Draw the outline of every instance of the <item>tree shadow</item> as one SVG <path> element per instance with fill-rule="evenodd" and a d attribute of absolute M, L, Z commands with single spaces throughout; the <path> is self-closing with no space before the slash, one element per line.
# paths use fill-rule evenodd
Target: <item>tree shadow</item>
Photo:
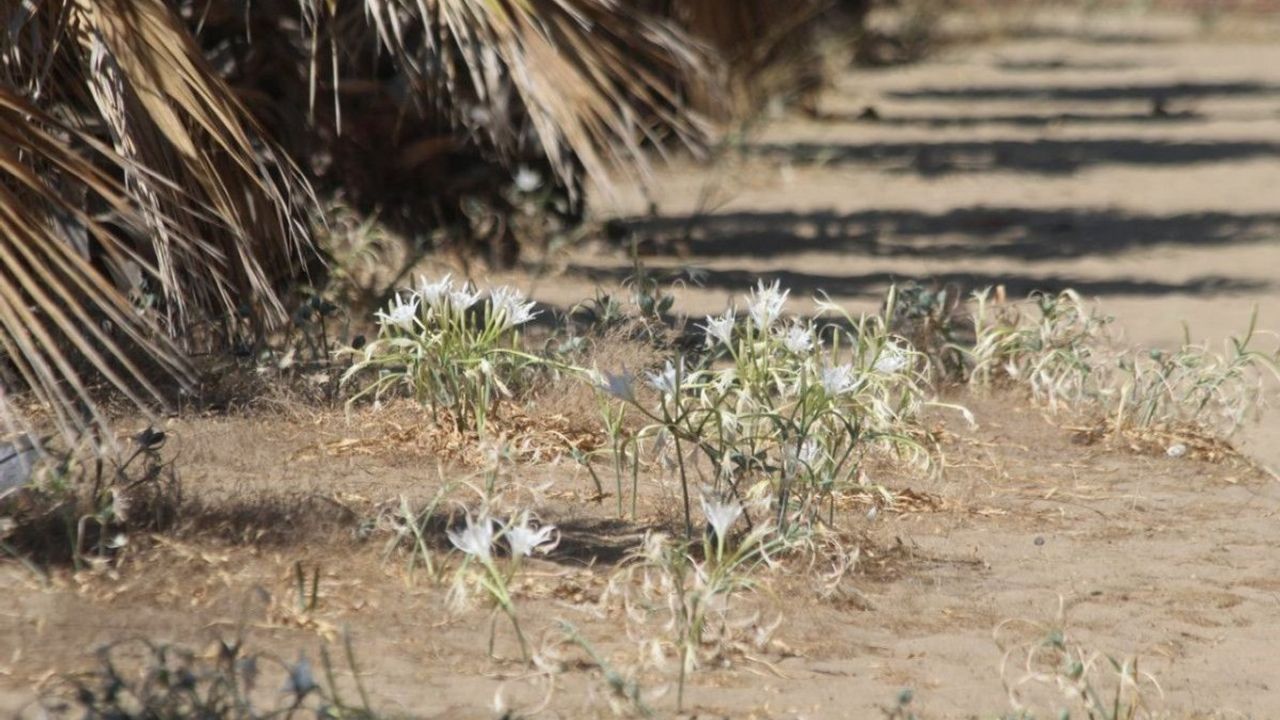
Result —
<path fill-rule="evenodd" d="M 1012 30 L 1006 34 L 1009 39 L 1021 41 L 1038 40 L 1069 40 L 1087 44 L 1104 45 L 1153 45 L 1168 44 L 1179 41 L 1175 38 L 1153 33 L 1148 33 L 1107 30 L 1042 27 L 1031 26 Z"/>
<path fill-rule="evenodd" d="M 1090 71 L 1103 72 L 1130 70 L 1143 67 L 1142 63 L 1130 60 L 1103 60 L 1095 61 L 1057 57 L 1034 59 L 1002 59 L 995 62 L 993 67 L 1006 72 L 1042 72 L 1051 71 L 1086 72 Z"/>
<path fill-rule="evenodd" d="M 744 151 L 748 155 L 799 164 L 828 165 L 861 164 L 897 173 L 912 173 L 929 176 L 982 172 L 1016 172 L 1040 174 L 1071 174 L 1090 166 L 1109 165 L 1182 166 L 1203 163 L 1235 161 L 1280 156 L 1280 143 L 1257 141 L 1228 141 L 1193 143 L 1135 139 L 1065 140 L 1039 139 L 919 143 L 915 142 L 883 142 L 859 144 L 827 143 L 760 143 L 747 146 Z"/>
<path fill-rule="evenodd" d="M 615 565 L 625 559 L 627 555 L 643 544 L 645 532 L 660 528 L 636 524 L 619 518 L 578 518 L 557 520 L 556 526 L 560 532 L 560 541 L 555 551 L 548 558 L 560 563 L 584 565 L 604 564 Z"/>
<path fill-rule="evenodd" d="M 1177 283 L 1133 278 L 1089 278 L 1055 274 L 1037 277 L 1026 275 L 971 272 L 951 272 L 914 275 L 907 273 L 878 272 L 856 275 L 827 275 L 784 270 L 762 273 L 755 270 L 723 269 L 701 271 L 701 286 L 732 291 L 746 291 L 760 281 L 778 281 L 796 296 L 804 297 L 824 292 L 833 296 L 868 298 L 881 297 L 889 285 L 912 281 L 958 289 L 962 294 L 1003 284 L 1011 297 L 1024 297 L 1036 291 L 1054 293 L 1071 288 L 1086 296 L 1128 295 L 1153 296 L 1178 294 L 1205 295 L 1258 291 L 1271 286 L 1267 282 L 1206 274 Z M 597 268 L 573 265 L 566 269 L 568 273 L 584 277 L 598 283 L 617 283 L 626 278 L 632 270 L 628 267 Z"/>
<path fill-rule="evenodd" d="M 823 113 L 814 119 L 820 122 L 831 123 L 855 123 L 891 127 L 940 129 L 992 126 L 1006 126 L 1040 128 L 1055 125 L 1079 125 L 1086 126 L 1108 124 L 1133 123 L 1160 125 L 1203 123 L 1209 119 L 1206 115 L 1192 111 L 1125 113 L 1056 113 L 1034 114 L 934 115 L 911 115 L 907 116 L 879 115 L 870 118 L 865 110 L 859 113 Z"/>
<path fill-rule="evenodd" d="M 1240 97 L 1247 96 L 1266 97 L 1280 95 L 1280 85 L 1253 81 L 1205 82 L 1188 82 L 1102 86 L 1044 85 L 990 85 L 951 87 L 927 87 L 887 91 L 886 96 L 898 100 L 968 101 L 1018 100 L 1095 102 L 1205 99 L 1212 96 Z"/>
<path fill-rule="evenodd" d="M 694 257 L 742 256 L 776 257 L 808 252 L 833 252 L 879 257 L 916 257 L 937 259 L 1003 257 L 1034 261 L 1114 254 L 1161 246 L 1206 246 L 1266 242 L 1280 235 L 1280 213 L 1241 214 L 1225 212 L 1206 212 L 1165 215 L 1146 215 L 1106 209 L 1041 209 L 975 206 L 934 213 L 911 210 L 868 210 L 848 213 L 818 212 L 733 212 L 704 216 L 638 218 L 625 222 L 625 238 L 636 237 L 641 251 L 652 253 L 679 243 Z"/>

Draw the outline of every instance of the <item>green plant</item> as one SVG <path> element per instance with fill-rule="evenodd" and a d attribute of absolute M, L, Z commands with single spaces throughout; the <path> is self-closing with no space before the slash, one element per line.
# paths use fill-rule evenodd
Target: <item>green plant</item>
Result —
<path fill-rule="evenodd" d="M 703 498 L 702 507 L 707 523 L 699 548 L 686 541 L 673 541 L 663 534 L 648 534 L 643 545 L 632 554 L 627 567 L 612 579 L 611 586 L 622 598 L 629 620 L 640 628 L 656 620 L 670 634 L 651 638 L 643 643 L 660 653 L 673 649 L 678 665 L 677 712 L 682 711 L 686 676 L 708 659 L 722 655 L 742 643 L 735 633 L 756 624 L 753 616 L 744 624 L 731 617 L 733 597 L 756 586 L 750 575 L 760 566 L 772 564 L 774 555 L 795 544 L 800 536 L 796 530 L 781 535 L 767 522 L 760 523 L 735 541 L 730 532 L 745 510 L 736 500 Z M 759 645 L 769 632 L 757 632 L 753 642 Z M 694 555 L 700 549 L 700 559 Z"/>
<path fill-rule="evenodd" d="M 1187 330 L 1182 347 L 1172 352 L 1156 350 L 1126 354 L 1117 360 L 1116 399 L 1111 408 L 1113 427 L 1120 429 L 1128 427 L 1148 428 L 1158 423 L 1176 422 L 1207 428 L 1228 437 L 1242 425 L 1251 411 L 1257 410 L 1264 395 L 1263 383 L 1267 376 L 1280 381 L 1280 351 L 1268 353 L 1255 349 L 1252 345 L 1257 335 L 1257 312 L 1256 307 L 1244 335 L 1226 338 L 1223 354 L 1215 353 L 1206 346 L 1193 344 Z"/>
<path fill-rule="evenodd" d="M 464 556 L 463 564 L 457 570 L 451 595 L 456 606 L 465 605 L 469 585 L 478 585 L 494 604 L 495 613 L 491 622 L 488 651 L 492 658 L 495 636 L 496 613 L 500 611 L 508 617 L 519 642 L 522 658 L 527 663 L 530 657 L 527 640 L 520 626 L 518 613 L 510 589 L 510 583 L 520 568 L 522 560 L 536 553 L 547 553 L 558 544 L 558 539 L 553 539 L 554 525 L 531 526 L 529 513 L 525 512 L 500 525 L 501 530 L 495 533 L 495 521 L 484 513 L 474 518 L 468 512 L 463 529 L 447 531 L 449 540 Z M 508 562 L 500 564 L 493 556 L 494 544 L 504 537 L 510 553 Z"/>
<path fill-rule="evenodd" d="M 1055 296 L 1033 295 L 1031 302 L 1036 312 L 1028 313 L 1022 304 L 991 305 L 989 291 L 975 293 L 973 317 L 976 335 L 973 347 L 956 346 L 970 358 L 969 382 L 980 387 L 1009 382 L 1029 387 L 1034 398 L 1056 411 L 1064 408 L 1106 416 L 1111 430 L 1144 429 L 1173 424 L 1212 432 L 1225 436 L 1232 434 L 1261 403 L 1266 379 L 1280 380 L 1280 349 L 1269 353 L 1255 347 L 1258 336 L 1256 308 L 1243 335 L 1226 338 L 1222 354 L 1191 341 L 1188 329 L 1178 350 L 1114 348 L 1107 329 L 1112 319 L 1098 314 L 1069 289 Z"/>
<path fill-rule="evenodd" d="M 999 670 L 1011 703 L 1019 718 L 1033 717 L 1040 711 L 1047 715 L 1069 719 L 1076 711 L 1089 720 L 1132 720 L 1161 717 L 1155 710 L 1155 699 L 1163 697 L 1163 691 L 1153 675 L 1140 670 L 1137 658 L 1117 659 L 1074 643 L 1062 627 L 1064 620 L 1060 609 L 1058 621 L 1053 625 L 1015 621 L 1002 622 L 995 630 L 996 641 L 1005 650 Z M 1022 640 L 1012 639 L 1003 634 L 1017 625 L 1026 625 L 1032 635 L 1032 639 Z M 1012 669 L 1009 662 L 1020 655 L 1022 660 L 1017 670 Z"/>
<path fill-rule="evenodd" d="M 707 317 L 704 327 L 706 351 L 690 365 L 687 358 L 676 358 L 644 376 L 651 393 L 638 386 L 635 375 L 584 371 L 602 394 L 620 493 L 622 469 L 628 462 L 636 474 L 642 446 L 651 452 L 658 467 L 675 471 L 680 482 L 687 536 L 692 537 L 692 487 L 695 481 L 737 498 L 768 490 L 780 530 L 796 519 L 815 520 L 822 500 L 827 499 L 828 521 L 833 521 L 835 492 L 870 490 L 858 481 L 858 469 L 869 454 L 886 453 L 927 465 L 930 455 L 914 422 L 927 400 L 929 363 L 902 339 L 889 333 L 883 316 L 853 318 L 829 301 L 819 302 L 823 315 L 836 315 L 834 322 L 781 321 L 788 293 L 775 284 L 758 286 L 749 297 L 747 315 L 740 319 L 732 309 L 719 317 Z M 621 444 L 619 414 L 612 414 L 608 401 L 632 408 L 645 424 Z"/>
<path fill-rule="evenodd" d="M 523 372 L 541 363 L 539 358 L 519 349 L 519 328 L 538 314 L 520 292 L 506 286 L 491 290 L 482 304 L 481 293 L 467 282 L 456 286 L 448 275 L 434 283 L 422 278 L 417 290 L 397 293 L 387 308 L 376 314 L 380 334 L 360 349 L 348 348 L 342 352 L 356 359 L 341 379 L 345 384 L 369 371 L 375 376 L 347 401 L 351 404 L 370 394 L 376 401 L 395 388 L 406 388 L 417 401 L 430 406 L 437 421 L 445 414 L 459 430 L 476 429 L 481 435 L 499 399 L 512 396 L 511 386 Z"/>
<path fill-rule="evenodd" d="M 371 708 L 348 633 L 343 636 L 344 655 L 359 694 L 359 705 L 345 702 L 336 683 L 333 664 L 327 646 L 320 649 L 324 683 L 317 681 L 311 662 L 304 655 L 292 664 L 269 654 L 248 654 L 241 639 L 220 642 L 220 651 L 214 659 L 207 659 L 183 647 L 143 640 L 115 642 L 98 649 L 98 668 L 88 673 L 68 678 L 74 705 L 88 717 L 147 720 L 155 718 L 204 718 L 212 720 L 250 720 L 281 717 L 293 718 L 370 719 L 378 717 Z M 43 701 L 46 710 L 56 717 L 70 716 L 54 694 Z M 273 676 L 283 676 L 283 686 L 278 694 L 254 692 Z M 263 697 L 281 698 L 275 706 L 262 706 Z M 131 660 L 141 650 L 141 663 Z M 271 674 L 272 665 L 279 671 Z"/>
<path fill-rule="evenodd" d="M 641 717 L 651 717 L 654 713 L 645 700 L 643 691 L 638 681 L 633 677 L 629 677 L 618 671 L 587 641 L 573 624 L 560 619 L 559 624 L 568 640 L 581 648 L 600 669 L 605 683 L 609 690 L 611 704 L 615 704 L 615 710 L 626 709 Z M 620 703 L 622 707 L 616 707 Z"/>
<path fill-rule="evenodd" d="M 903 689 L 897 696 L 895 703 L 892 707 L 882 707 L 881 709 L 886 720 L 918 720 L 917 715 L 909 707 L 914 698 L 914 694 L 912 690 L 908 689 Z"/>
<path fill-rule="evenodd" d="M 1075 291 L 1067 290 L 1055 295 L 1036 292 L 1030 299 L 1035 311 L 1027 314 L 1020 304 L 991 304 L 989 289 L 974 294 L 973 318 L 975 338 L 972 348 L 960 348 L 970 359 L 970 385 L 989 386 L 1002 382 L 1012 382 L 1027 385 L 1037 401 L 1044 402 L 1053 410 L 1098 400 L 1106 386 L 1106 375 L 1098 369 L 1108 362 L 1108 327 L 1113 319 L 1100 315 L 1086 304 Z"/>
<path fill-rule="evenodd" d="M 962 299 L 953 288 L 931 289 L 914 282 L 908 282 L 894 287 L 886 303 L 886 309 L 891 308 L 890 331 L 907 339 L 913 347 L 928 358 L 932 367 L 942 380 L 964 379 L 965 375 L 965 355 L 960 349 L 964 342 L 959 314 Z"/>

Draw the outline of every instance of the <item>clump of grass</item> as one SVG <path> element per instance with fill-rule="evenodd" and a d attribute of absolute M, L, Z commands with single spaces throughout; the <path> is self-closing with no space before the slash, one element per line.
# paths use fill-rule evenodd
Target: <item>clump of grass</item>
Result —
<path fill-rule="evenodd" d="M 1158 717 L 1158 703 L 1163 697 L 1163 691 L 1154 676 L 1140 670 L 1137 657 L 1118 659 L 1075 643 L 1066 632 L 1064 614 L 1060 608 L 1057 621 L 1051 624 L 1015 620 L 1005 621 L 996 627 L 994 635 L 1004 653 L 999 670 L 1014 713 L 1004 716 L 1011 719 L 1026 720 L 1033 717 L 1083 717 L 1089 720 L 1135 720 Z M 1022 633 L 1013 633 L 1021 625 Z"/>
<path fill-rule="evenodd" d="M 209 659 L 186 648 L 144 639 L 116 642 L 100 648 L 97 653 L 98 666 L 94 671 L 66 678 L 64 690 L 51 692 L 41 702 L 43 711 L 54 717 L 81 716 L 125 720 L 160 718 L 196 718 L 236 720 L 271 717 L 372 719 L 379 717 L 370 707 L 349 636 L 344 636 L 343 651 L 357 690 L 358 702 L 348 702 L 339 690 L 329 649 L 321 647 L 321 669 L 325 677 L 318 680 L 312 664 L 304 655 L 291 663 L 269 653 L 248 653 L 241 640 L 220 643 L 217 656 Z M 266 690 L 267 683 L 282 682 L 281 688 L 275 693 Z M 266 698 L 278 699 L 274 703 L 264 704 Z"/>
<path fill-rule="evenodd" d="M 343 352 L 356 360 L 343 376 L 343 384 L 370 373 L 374 376 L 348 400 L 350 404 L 370 395 L 377 401 L 392 391 L 407 390 L 414 399 L 430 407 L 436 420 L 448 417 L 459 430 L 475 430 L 482 434 L 499 400 L 513 395 L 512 385 L 541 360 L 519 348 L 519 328 L 539 314 L 520 292 L 506 286 L 488 290 L 487 297 L 468 283 L 456 284 L 449 275 L 434 282 L 423 278 L 416 289 L 398 292 L 387 308 L 377 313 L 378 336 L 360 348 L 348 348 Z"/>
<path fill-rule="evenodd" d="M 1160 427 L 1178 427 L 1228 438 L 1258 409 L 1267 377 L 1280 381 L 1280 350 L 1268 353 L 1257 348 L 1256 310 L 1243 335 L 1229 337 L 1221 354 L 1191 340 L 1188 331 L 1181 346 L 1173 351 L 1116 348 L 1108 329 L 1113 319 L 1099 314 L 1071 290 L 1053 296 L 1037 293 L 1028 304 L 992 304 L 988 290 L 974 294 L 975 343 L 964 350 L 970 361 L 969 383 L 984 387 L 1004 383 L 1029 387 L 1033 397 L 1053 411 L 1066 410 L 1102 416 L 1111 432 L 1140 432 Z"/>
<path fill-rule="evenodd" d="M 44 456 L 34 464 L 29 481 L 0 498 L 0 514 L 5 530 L 0 539 L 0 550 L 24 559 L 32 568 L 42 564 L 72 563 L 77 569 L 108 564 L 129 543 L 130 535 L 168 528 L 178 520 L 178 510 L 182 504 L 181 488 L 172 464 L 162 453 L 168 436 L 162 431 L 149 427 L 130 438 L 123 455 L 100 456 L 85 462 L 81 452 L 69 451 L 58 453 L 45 448 Z"/>
<path fill-rule="evenodd" d="M 1120 387 L 1110 413 L 1114 428 L 1148 428 L 1161 423 L 1172 423 L 1206 428 L 1225 437 L 1230 436 L 1253 414 L 1259 410 L 1266 377 L 1280 381 L 1280 352 L 1266 353 L 1255 348 L 1257 313 L 1255 309 L 1244 335 L 1227 337 L 1222 354 L 1214 352 L 1206 344 L 1193 344 L 1188 331 L 1180 348 L 1172 352 L 1153 350 L 1146 353 L 1134 352 L 1121 357 L 1117 363 L 1116 382 Z"/>
<path fill-rule="evenodd" d="M 669 359 L 661 369 L 644 374 L 645 389 L 634 374 L 585 371 L 600 391 L 621 514 L 624 476 L 631 470 L 632 510 L 635 514 L 639 463 L 647 454 L 658 469 L 675 473 L 680 483 L 687 534 L 692 537 L 692 486 L 698 484 L 741 501 L 749 496 L 770 495 L 779 530 L 795 521 L 817 521 L 823 506 L 831 523 L 836 492 L 869 492 L 859 480 L 859 468 L 870 454 L 885 454 L 926 468 L 931 460 L 926 438 L 917 421 L 922 408 L 930 403 L 930 362 L 904 339 L 889 332 L 885 315 L 852 317 L 828 300 L 821 301 L 818 321 L 783 320 L 788 291 L 761 283 L 748 297 L 745 315 L 732 310 L 706 318 L 704 353 Z M 644 425 L 628 431 L 623 420 L 628 411 Z"/>
<path fill-rule="evenodd" d="M 1077 405 L 1100 398 L 1107 380 L 1100 369 L 1108 359 L 1109 327 L 1114 319 L 1099 314 L 1074 291 L 1066 290 L 1056 295 L 1037 293 L 1025 304 L 991 303 L 989 289 L 974 294 L 973 319 L 975 338 L 972 348 L 962 348 L 970 361 L 969 384 L 986 387 L 1002 383 L 1022 384 L 1030 389 L 1034 398 L 1054 410 Z"/>
<path fill-rule="evenodd" d="M 677 713 L 682 709 L 687 674 L 701 666 L 718 661 L 726 662 L 733 651 L 767 644 L 772 628 L 763 628 L 758 622 L 758 615 L 735 616 L 733 598 L 756 587 L 751 577 L 758 568 L 774 563 L 773 556 L 796 543 L 797 530 L 781 536 L 767 523 L 761 523 L 734 541 L 730 531 L 744 512 L 735 500 L 703 500 L 701 505 L 708 525 L 700 543 L 675 540 L 663 534 L 648 534 L 642 546 L 632 553 L 625 567 L 611 579 L 609 594 L 621 598 L 632 637 L 640 637 L 641 655 L 657 659 L 673 653 L 678 666 Z"/>

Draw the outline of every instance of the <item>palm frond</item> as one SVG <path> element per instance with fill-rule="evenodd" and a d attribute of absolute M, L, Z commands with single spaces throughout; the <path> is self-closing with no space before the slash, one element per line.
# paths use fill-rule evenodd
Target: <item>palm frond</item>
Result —
<path fill-rule="evenodd" d="M 277 290 L 298 271 L 309 242 L 305 213 L 314 201 L 299 171 L 262 139 L 245 109 L 204 59 L 200 49 L 163 0 L 44 0 L 7 4 L 6 33 L 0 33 L 0 237 L 0 350 L 12 371 L 4 384 L 27 386 L 54 414 L 57 428 L 72 437 L 105 420 L 93 405 L 86 370 L 101 376 L 143 408 L 162 400 L 157 374 L 188 380 L 186 332 L 193 320 L 249 307 L 268 326 L 286 316 Z M 159 301 L 145 314 L 128 294 L 142 286 L 154 289 Z"/>
<path fill-rule="evenodd" d="M 822 51 L 818 42 L 819 30 L 828 26 L 846 28 L 851 38 L 854 33 L 841 13 L 831 13 L 836 0 L 792 0 L 786 3 L 775 0 L 633 0 L 642 9 L 670 19 L 687 33 L 710 46 L 722 60 L 722 86 L 697 84 L 690 87 L 693 106 L 718 120 L 740 119 L 756 112 L 771 98 L 783 95 L 801 95 L 822 83 Z"/>
<path fill-rule="evenodd" d="M 69 437 L 84 433 L 93 421 L 102 422 L 83 374 L 85 362 L 141 407 L 162 399 L 162 394 L 137 366 L 124 342 L 141 348 L 167 372 L 183 380 L 190 377 L 180 349 L 131 305 L 128 299 L 90 260 L 89 245 L 100 249 L 100 257 L 124 273 L 133 267 L 157 277 L 160 273 L 104 223 L 86 211 L 80 199 L 91 197 L 127 226 L 147 227 L 123 184 L 94 161 L 120 160 L 113 151 L 61 122 L 8 88 L 0 88 L 0 349 L 25 386 L 54 413 L 56 427 Z"/>
<path fill-rule="evenodd" d="M 618 171 L 642 180 L 649 174 L 645 147 L 661 148 L 671 141 L 696 149 L 706 140 L 711 127 L 682 103 L 681 88 L 706 72 L 707 55 L 701 46 L 666 22 L 617 0 L 364 0 L 363 10 L 379 42 L 408 77 L 420 105 L 439 109 L 472 139 L 512 164 L 526 151 L 525 120 L 553 172 L 572 188 L 579 163 L 585 174 L 607 189 Z M 315 0 L 304 0 L 310 10 L 303 15 L 318 24 L 332 4 Z M 348 27 L 352 24 L 330 19 L 335 26 Z"/>

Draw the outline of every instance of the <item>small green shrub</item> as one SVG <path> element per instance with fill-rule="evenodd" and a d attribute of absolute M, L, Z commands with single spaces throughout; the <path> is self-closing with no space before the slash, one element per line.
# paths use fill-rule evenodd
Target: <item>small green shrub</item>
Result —
<path fill-rule="evenodd" d="M 482 434 L 499 399 L 513 395 L 512 385 L 522 378 L 525 371 L 540 364 L 540 359 L 520 349 L 519 328 L 539 314 L 520 292 L 506 286 L 490 290 L 486 296 L 468 283 L 456 285 L 449 275 L 435 282 L 422 279 L 417 290 L 398 292 L 386 309 L 377 313 L 378 336 L 361 348 L 348 348 L 343 352 L 356 360 L 343 376 L 343 384 L 369 373 L 374 376 L 348 402 L 353 403 L 369 395 L 376 400 L 395 390 L 406 389 L 414 399 L 429 406 L 437 419 L 445 415 L 461 430 L 474 429 Z"/>
<path fill-rule="evenodd" d="M 606 401 L 618 401 L 646 423 L 623 440 L 624 412 L 605 402 L 602 407 L 610 437 L 620 500 L 625 467 L 632 469 L 634 514 L 638 464 L 645 453 L 652 456 L 658 468 L 677 472 L 681 484 L 687 530 L 692 535 L 690 478 L 696 474 L 714 493 L 742 499 L 763 493 L 771 495 L 780 530 L 796 520 L 814 521 L 822 503 L 837 491 L 868 491 L 858 480 L 862 461 L 877 452 L 927 466 L 931 457 L 916 421 L 930 394 L 930 363 L 903 339 L 889 333 L 883 316 L 853 318 L 829 301 L 821 301 L 820 321 L 782 320 L 788 292 L 762 283 L 750 295 L 744 317 L 732 310 L 705 319 L 705 352 L 691 359 L 676 357 L 643 377 L 645 389 L 634 374 L 587 372 Z"/>
<path fill-rule="evenodd" d="M 346 636 L 343 649 L 360 698 L 358 705 L 346 702 L 337 688 L 333 663 L 326 648 L 321 648 L 321 668 L 325 677 L 317 679 L 312 663 L 303 655 L 291 663 L 269 654 L 247 654 L 241 641 L 222 642 L 216 658 L 208 659 L 186 648 L 142 639 L 112 643 L 97 650 L 98 666 L 94 671 L 66 678 L 67 692 L 54 692 L 42 700 L 42 708 L 53 717 L 71 717 L 76 709 L 82 717 L 124 720 L 149 720 L 161 718 L 199 718 L 207 720 L 254 720 L 279 717 L 296 718 L 371 720 L 378 717 L 370 708 L 369 699 L 361 681 L 350 638 Z M 283 676 L 282 686 L 274 693 L 262 685 L 278 682 Z M 264 704 L 266 697 L 276 701 Z"/>

